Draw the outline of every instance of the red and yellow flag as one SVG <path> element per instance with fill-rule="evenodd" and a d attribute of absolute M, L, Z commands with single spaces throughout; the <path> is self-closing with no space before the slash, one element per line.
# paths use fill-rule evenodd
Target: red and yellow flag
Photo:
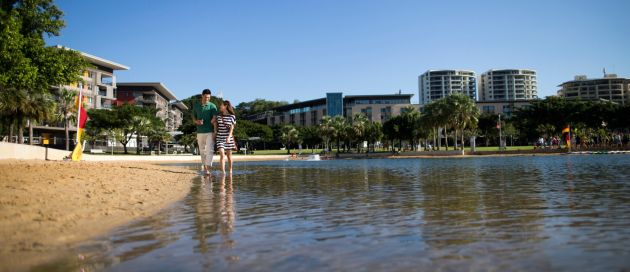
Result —
<path fill-rule="evenodd" d="M 562 130 L 562 133 L 569 133 L 570 131 L 570 127 L 568 126 Z"/>
<path fill-rule="evenodd" d="M 77 117 L 77 143 L 73 151 L 71 156 L 73 161 L 80 161 L 82 157 L 82 145 L 80 141 L 84 130 L 85 124 L 88 118 L 87 113 L 85 109 L 85 96 L 84 98 L 79 90 L 79 94 L 76 100 L 76 105 L 78 109 L 77 112 L 78 116 Z"/>
<path fill-rule="evenodd" d="M 565 140 L 566 140 L 566 144 L 567 148 L 570 148 L 571 146 L 571 139 L 570 130 L 570 126 L 566 125 L 568 126 L 562 130 L 563 135 L 565 133 L 566 133 Z"/>

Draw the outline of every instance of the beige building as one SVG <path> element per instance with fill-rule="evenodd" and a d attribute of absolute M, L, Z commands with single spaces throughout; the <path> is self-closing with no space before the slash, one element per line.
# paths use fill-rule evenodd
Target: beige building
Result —
<path fill-rule="evenodd" d="M 500 101 L 499 99 L 494 101 L 480 101 L 476 102 L 476 105 L 482 114 L 486 113 L 495 114 L 501 114 L 502 116 L 511 117 L 513 112 L 514 112 L 518 109 L 528 107 L 533 100 L 517 100 L 519 101 L 511 100 L 512 101 L 504 100 Z"/>
<path fill-rule="evenodd" d="M 609 101 L 624 105 L 630 102 L 630 79 L 616 77 L 618 76 L 614 74 L 605 74 L 604 78 L 590 79 L 583 75 L 575 76 L 574 80 L 565 82 L 560 85 L 561 89 L 557 92 L 558 96 L 568 99 L 572 99 L 594 101 Z"/>
<path fill-rule="evenodd" d="M 309 126 L 318 125 L 321 121 L 322 117 L 327 115 L 331 116 L 340 115 L 349 118 L 358 113 L 363 113 L 372 121 L 382 123 L 399 114 L 407 107 L 413 106 L 410 101 L 413 94 L 371 95 L 355 95 L 342 97 L 342 93 L 328 93 L 326 97 L 292 104 L 279 107 L 267 112 L 247 117 L 247 119 L 265 123 L 269 126 L 290 124 L 297 126 Z M 341 114 L 330 114 L 332 112 Z"/>
<path fill-rule="evenodd" d="M 124 65 L 102 58 L 82 52 L 78 52 L 93 66 L 86 69 L 81 77 L 84 82 L 79 82 L 66 86 L 55 86 L 56 89 L 66 89 L 76 91 L 81 90 L 84 97 L 86 97 L 88 108 L 102 109 L 111 107 L 116 99 L 116 94 L 117 86 L 116 77 L 114 73 L 117 70 L 129 70 L 130 68 Z M 59 48 L 64 48 L 63 46 L 57 46 Z"/>
<path fill-rule="evenodd" d="M 183 119 L 183 111 L 188 109 L 183 103 L 178 101 L 174 94 L 163 84 L 159 82 L 135 82 L 131 83 L 118 83 L 117 100 L 117 104 L 128 103 L 140 106 L 152 108 L 157 110 L 156 116 L 162 119 L 165 123 L 167 131 L 176 131 L 182 123 Z"/>
<path fill-rule="evenodd" d="M 125 70 L 129 70 L 129 67 L 106 59 L 78 51 L 79 53 L 91 66 L 86 69 L 81 76 L 82 82 L 77 82 L 69 85 L 57 86 L 50 86 L 53 90 L 53 94 L 57 95 L 60 90 L 65 89 L 78 93 L 80 90 L 86 101 L 88 109 L 109 109 L 115 102 L 116 98 L 117 84 L 115 71 Z M 33 126 L 35 142 L 39 143 L 39 137 L 43 135 L 50 138 L 50 147 L 64 149 L 65 147 L 65 130 L 63 121 L 55 122 L 46 121 L 45 123 Z M 76 124 L 71 122 L 69 129 L 71 141 L 71 149 L 74 145 L 74 139 L 77 131 Z M 68 48 L 57 45 L 56 47 L 62 49 L 73 50 Z"/>
<path fill-rule="evenodd" d="M 537 99 L 537 81 L 536 72 L 532 70 L 522 69 L 504 69 L 500 70 L 490 70 L 482 74 L 480 78 L 480 101 L 505 101 L 528 100 Z"/>

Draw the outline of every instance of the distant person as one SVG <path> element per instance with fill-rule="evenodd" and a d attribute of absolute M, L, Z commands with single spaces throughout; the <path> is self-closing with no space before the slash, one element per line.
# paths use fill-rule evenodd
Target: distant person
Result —
<path fill-rule="evenodd" d="M 235 140 L 233 136 L 233 131 L 236 124 L 236 119 L 234 109 L 229 101 L 225 100 L 220 106 L 219 111 L 220 114 L 216 117 L 217 123 L 217 148 L 219 152 L 220 156 L 220 160 L 221 168 L 222 172 L 225 172 L 225 158 L 227 155 L 228 163 L 228 168 L 229 172 L 232 172 L 233 164 L 231 155 L 232 151 L 236 149 Z"/>
<path fill-rule="evenodd" d="M 193 102 L 192 118 L 193 122 L 196 126 L 197 130 L 197 139 L 204 173 L 209 174 L 212 167 L 213 156 L 214 152 L 214 145 L 216 134 L 214 133 L 216 129 L 216 121 L 217 109 L 215 105 L 210 101 L 211 97 L 211 91 L 205 88 L 202 92 L 200 102 Z"/>

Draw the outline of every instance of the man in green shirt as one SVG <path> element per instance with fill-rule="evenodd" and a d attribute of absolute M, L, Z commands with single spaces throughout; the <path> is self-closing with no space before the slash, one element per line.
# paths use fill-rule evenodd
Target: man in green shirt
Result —
<path fill-rule="evenodd" d="M 199 102 L 193 102 L 192 117 L 193 124 L 195 124 L 197 128 L 197 139 L 203 167 L 205 174 L 208 174 L 211 169 L 214 152 L 214 145 L 216 134 L 216 116 L 218 111 L 215 105 L 210 101 L 211 95 L 211 91 L 208 89 L 204 89 L 201 94 L 201 98 Z"/>

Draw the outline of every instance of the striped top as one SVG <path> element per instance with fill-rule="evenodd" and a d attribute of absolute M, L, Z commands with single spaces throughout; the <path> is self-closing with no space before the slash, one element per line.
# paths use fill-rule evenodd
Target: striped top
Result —
<path fill-rule="evenodd" d="M 229 135 L 230 129 L 232 127 L 236 124 L 236 119 L 234 115 L 217 115 L 217 143 L 220 142 L 224 143 L 226 142 Z"/>

